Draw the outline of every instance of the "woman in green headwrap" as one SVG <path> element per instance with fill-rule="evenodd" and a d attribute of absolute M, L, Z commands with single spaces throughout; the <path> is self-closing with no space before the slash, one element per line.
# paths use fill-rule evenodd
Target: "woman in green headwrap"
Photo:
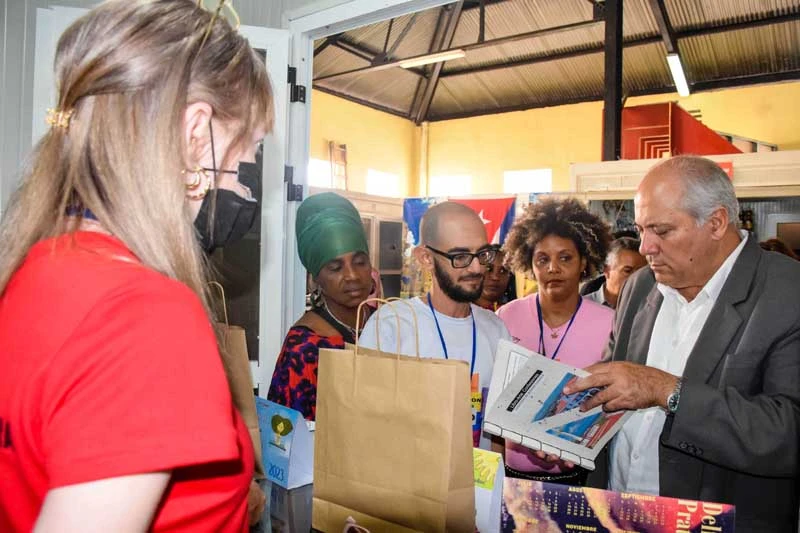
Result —
<path fill-rule="evenodd" d="M 319 348 L 343 348 L 345 342 L 354 343 L 356 338 L 356 315 L 358 307 L 368 296 L 373 288 L 372 269 L 369 258 L 367 241 L 359 213 L 348 200 L 334 193 L 324 193 L 308 197 L 300 206 L 297 213 L 296 229 L 298 252 L 302 263 L 311 275 L 317 287 L 310 309 L 289 330 L 277 361 L 267 399 L 300 411 L 307 420 L 315 420 L 318 358 Z M 361 324 L 368 318 L 362 315 Z"/>

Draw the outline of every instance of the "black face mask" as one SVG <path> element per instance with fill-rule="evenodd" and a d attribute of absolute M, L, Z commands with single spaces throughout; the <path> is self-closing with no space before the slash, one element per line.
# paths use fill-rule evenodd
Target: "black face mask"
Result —
<path fill-rule="evenodd" d="M 195 221 L 195 227 L 199 234 L 202 248 L 209 254 L 219 247 L 223 247 L 244 237 L 253 225 L 259 205 L 256 200 L 246 200 L 231 190 L 223 189 L 217 189 L 213 221 L 213 225 L 209 225 L 211 217 L 213 198 L 211 193 L 204 198 Z"/>
<path fill-rule="evenodd" d="M 225 246 L 243 238 L 253 226 L 259 206 L 261 169 L 257 163 L 240 162 L 236 173 L 240 183 L 249 189 L 253 199 L 247 200 L 231 190 L 219 188 L 209 192 L 203 199 L 199 212 L 194 222 L 203 249 L 209 253 L 213 252 L 216 248 Z M 215 168 L 213 141 L 213 131 L 211 135 L 212 151 L 212 161 Z M 214 169 L 204 169 L 215 173 L 234 172 Z M 214 194 L 216 199 L 214 204 Z M 211 216 L 213 206 L 213 216 Z M 209 222 L 213 220 L 213 225 Z"/>

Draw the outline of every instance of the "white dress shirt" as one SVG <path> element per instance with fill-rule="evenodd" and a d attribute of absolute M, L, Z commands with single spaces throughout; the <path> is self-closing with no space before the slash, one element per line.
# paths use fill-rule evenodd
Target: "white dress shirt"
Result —
<path fill-rule="evenodd" d="M 748 238 L 747 232 L 742 231 L 742 240 L 693 300 L 689 302 L 675 289 L 659 283 L 657 287 L 664 297 L 654 325 L 647 357 L 647 365 L 681 377 L 688 358 L 730 273 Z M 659 439 L 666 417 L 665 411 L 659 407 L 637 410 L 628 420 L 612 442 L 609 481 L 609 489 L 615 491 L 659 495 Z"/>

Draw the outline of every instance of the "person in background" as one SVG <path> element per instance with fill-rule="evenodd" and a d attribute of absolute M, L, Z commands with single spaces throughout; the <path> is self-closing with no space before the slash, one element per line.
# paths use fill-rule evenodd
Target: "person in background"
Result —
<path fill-rule="evenodd" d="M 635 219 L 642 238 L 641 249 L 650 266 L 632 275 L 622 290 L 608 351 L 610 361 L 590 367 L 591 375 L 565 388 L 567 395 L 595 386 L 603 389 L 582 406 L 588 409 L 601 404 L 606 411 L 636 410 L 597 461 L 597 468 L 588 483 L 604 489 L 732 504 L 736 506 L 736 530 L 752 533 L 796 533 L 798 522 L 798 464 L 800 452 L 800 263 L 782 255 L 762 251 L 751 234 L 737 229 L 739 205 L 732 182 L 718 164 L 699 156 L 677 156 L 653 166 L 641 182 L 635 197 Z"/>
<path fill-rule="evenodd" d="M 605 275 L 601 272 L 599 275 L 592 279 L 582 282 L 580 293 L 582 296 L 586 296 L 596 291 L 602 287 L 606 280 Z M 638 240 L 638 234 L 632 230 L 617 230 L 612 233 L 612 239 L 615 240 L 628 237 Z"/>
<path fill-rule="evenodd" d="M 496 312 L 508 329 L 514 341 L 528 349 L 571 366 L 583 368 L 600 361 L 612 327 L 613 310 L 579 295 L 579 281 L 592 277 L 603 267 L 611 238 L 606 224 L 575 199 L 545 200 L 528 206 L 526 210 L 515 222 L 506 240 L 505 247 L 509 262 L 513 270 L 535 277 L 539 288 L 538 293 L 510 302 Z M 513 443 L 506 442 L 507 474 L 512 477 L 576 484 L 581 483 L 585 476 L 584 470 Z"/>
<path fill-rule="evenodd" d="M 496 255 L 494 261 L 490 264 L 486 266 L 486 271 L 481 295 L 475 302 L 478 306 L 491 311 L 495 311 L 502 305 L 514 298 L 508 294 L 512 290 L 511 283 L 513 276 L 512 272 L 504 265 L 505 255 L 499 245 L 492 245 L 492 249 L 496 250 Z"/>
<path fill-rule="evenodd" d="M 316 286 L 311 298 L 311 308 L 288 331 L 276 364 L 268 394 L 268 399 L 301 412 L 306 419 L 315 421 L 318 358 L 320 348 L 342 349 L 348 343 L 356 343 L 357 310 L 375 287 L 366 236 L 358 211 L 348 200 L 334 193 L 322 193 L 308 197 L 298 208 L 296 226 L 298 252 L 302 263 L 311 275 Z M 371 308 L 364 305 L 360 322 L 363 326 Z"/>
<path fill-rule="evenodd" d="M 796 253 L 783 241 L 777 238 L 773 238 L 760 242 L 759 245 L 763 250 L 777 252 L 796 260 L 800 260 Z"/>
<path fill-rule="evenodd" d="M 481 432 L 483 410 L 492 372 L 497 344 L 501 338 L 510 339 L 505 327 L 495 314 L 474 304 L 481 294 L 486 267 L 494 262 L 497 250 L 488 243 L 485 227 L 478 214 L 465 205 L 453 202 L 443 202 L 428 209 L 421 220 L 420 235 L 421 244 L 412 253 L 422 269 L 432 274 L 432 289 L 425 297 L 410 299 L 411 306 L 394 304 L 394 309 L 399 317 L 401 330 L 397 331 L 395 312 L 386 310 L 375 312 L 365 327 L 360 338 L 360 346 L 377 349 L 379 336 L 382 349 L 394 351 L 400 340 L 400 353 L 408 355 L 417 355 L 412 312 L 418 317 L 419 354 L 436 358 L 460 360 L 469 362 L 472 379 L 473 428 L 473 445 L 488 449 L 491 445 L 490 438 Z"/>
<path fill-rule="evenodd" d="M 55 57 L 56 107 L 48 112 L 49 131 L 39 141 L 0 226 L 0 464 L 0 531 L 204 531 L 243 532 L 248 527 L 248 491 L 252 486 L 254 455 L 247 429 L 233 403 L 211 322 L 202 239 L 223 245 L 239 233 L 233 229 L 251 225 L 257 208 L 240 163 L 253 162 L 258 143 L 272 128 L 272 94 L 263 61 L 218 12 L 201 9 L 193 0 L 117 0 L 102 3 L 71 25 L 59 39 Z"/>
<path fill-rule="evenodd" d="M 612 241 L 603 270 L 605 281 L 601 287 L 595 291 L 583 296 L 586 298 L 614 309 L 616 305 L 621 288 L 630 275 L 647 264 L 645 258 L 638 251 L 640 240 L 629 237 L 622 237 Z"/>

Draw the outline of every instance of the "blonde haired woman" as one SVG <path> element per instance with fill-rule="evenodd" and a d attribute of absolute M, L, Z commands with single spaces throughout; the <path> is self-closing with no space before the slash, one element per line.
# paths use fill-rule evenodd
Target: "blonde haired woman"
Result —
<path fill-rule="evenodd" d="M 244 531 L 247 527 L 247 498 L 253 472 L 253 452 L 248 433 L 233 405 L 209 318 L 203 254 L 198 236 L 209 249 L 237 237 L 253 220 L 257 205 L 244 181 L 258 141 L 272 128 L 272 98 L 263 62 L 217 10 L 204 10 L 191 0 L 117 0 L 101 4 L 68 28 L 58 43 L 56 56 L 57 104 L 47 117 L 52 127 L 36 147 L 19 191 L 8 207 L 0 231 L 0 447 L 0 531 Z"/>

